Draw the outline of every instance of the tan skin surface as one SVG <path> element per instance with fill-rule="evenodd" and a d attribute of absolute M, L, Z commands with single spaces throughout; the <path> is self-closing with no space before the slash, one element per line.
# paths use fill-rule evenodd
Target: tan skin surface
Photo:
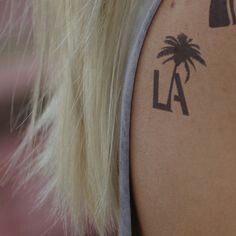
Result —
<path fill-rule="evenodd" d="M 236 25 L 214 29 L 209 27 L 209 12 L 210 0 L 164 0 L 154 19 L 144 44 L 139 63 L 136 78 L 132 105 L 131 128 L 131 171 L 134 199 L 143 236 L 236 236 L 236 230 Z M 182 32 L 193 39 L 193 43 L 199 44 L 202 57 L 208 63 L 206 67 L 195 61 L 196 71 L 190 66 L 191 72 L 189 83 L 184 84 L 187 72 L 182 64 L 176 69 L 180 76 L 190 116 L 184 116 L 179 102 L 174 101 L 174 95 L 178 94 L 175 84 L 172 95 L 172 112 L 165 111 L 153 108 L 153 88 L 154 70 L 159 70 L 160 74 L 160 102 L 166 103 L 174 66 L 174 62 L 170 61 L 163 66 L 162 62 L 169 57 L 157 59 L 157 55 L 165 45 L 164 40 L 166 36 L 171 35 L 175 37 Z"/>

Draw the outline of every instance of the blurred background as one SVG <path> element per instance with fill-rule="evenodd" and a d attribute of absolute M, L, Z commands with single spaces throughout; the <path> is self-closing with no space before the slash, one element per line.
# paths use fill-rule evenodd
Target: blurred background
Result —
<path fill-rule="evenodd" d="M 2 167 L 14 152 L 20 140 L 16 126 L 22 123 L 27 113 L 27 103 L 29 99 L 35 75 L 34 75 L 36 66 L 34 62 L 34 58 L 32 52 L 32 25 L 30 0 L 0 0 L 0 179 L 3 175 L 4 171 Z M 38 236 L 42 235 L 59 236 L 64 236 L 61 222 L 54 225 L 48 217 L 49 213 L 49 204 L 41 209 L 33 211 L 35 195 L 31 190 L 33 186 L 37 190 L 37 182 L 31 183 L 23 189 L 13 195 L 15 189 L 17 185 L 16 180 L 8 183 L 4 186 L 0 186 L 0 236 Z"/>

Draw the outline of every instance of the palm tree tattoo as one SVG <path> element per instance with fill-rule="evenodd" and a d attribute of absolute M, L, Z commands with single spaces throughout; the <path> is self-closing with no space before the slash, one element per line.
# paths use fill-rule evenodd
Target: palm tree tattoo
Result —
<path fill-rule="evenodd" d="M 196 70 L 196 68 L 193 61 L 194 60 L 198 61 L 202 65 L 206 66 L 206 64 L 203 58 L 201 57 L 200 48 L 197 44 L 192 43 L 193 39 L 187 37 L 185 34 L 181 33 L 176 38 L 172 36 L 167 36 L 164 42 L 168 45 L 167 46 L 162 48 L 161 52 L 158 54 L 157 58 L 160 58 L 164 56 L 171 56 L 162 63 L 164 64 L 170 61 L 174 61 L 175 65 L 173 72 L 172 80 L 173 82 L 173 78 L 175 75 L 178 67 L 182 64 L 184 64 L 187 74 L 185 82 L 186 84 L 189 80 L 190 76 L 190 69 L 189 65 L 190 63 L 195 70 Z"/>
<path fill-rule="evenodd" d="M 193 43 L 193 39 L 188 37 L 184 33 L 180 33 L 176 38 L 172 36 L 166 36 L 165 41 L 166 46 L 162 48 L 160 52 L 157 56 L 157 58 L 168 57 L 162 64 L 166 64 L 167 62 L 174 61 L 174 66 L 172 74 L 169 92 L 167 102 L 166 104 L 159 103 L 159 71 L 155 69 L 154 76 L 154 89 L 153 106 L 154 108 L 172 112 L 171 106 L 171 102 L 174 82 L 175 81 L 178 94 L 174 96 L 174 100 L 181 103 L 180 104 L 184 115 L 189 115 L 189 114 L 183 88 L 181 81 L 180 76 L 177 72 L 178 68 L 183 64 L 186 71 L 185 85 L 189 81 L 190 77 L 191 69 L 191 65 L 196 72 L 196 67 L 194 61 L 198 62 L 202 65 L 206 66 L 206 62 L 201 55 L 200 48 L 197 44 Z"/>

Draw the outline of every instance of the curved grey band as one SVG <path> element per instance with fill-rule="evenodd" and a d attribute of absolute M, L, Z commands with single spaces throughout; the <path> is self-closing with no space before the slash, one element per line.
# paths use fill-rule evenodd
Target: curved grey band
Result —
<path fill-rule="evenodd" d="M 131 105 L 133 93 L 134 81 L 139 58 L 141 51 L 146 35 L 151 23 L 154 16 L 159 6 L 160 6 L 161 0 L 152 0 L 152 2 L 148 9 L 146 15 L 140 24 L 138 24 L 137 31 L 135 33 L 135 37 L 134 42 L 128 57 L 128 62 L 125 74 L 121 101 L 120 134 L 119 159 L 119 189 L 120 211 L 120 215 L 119 236 L 132 236 L 131 225 L 131 218 L 130 195 L 130 174 L 129 157 L 130 149 L 129 151 L 130 143 L 130 125 Z"/>

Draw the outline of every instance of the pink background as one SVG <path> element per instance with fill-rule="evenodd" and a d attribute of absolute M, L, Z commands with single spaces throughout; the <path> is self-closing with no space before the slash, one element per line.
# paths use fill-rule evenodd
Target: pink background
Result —
<path fill-rule="evenodd" d="M 19 138 L 16 133 L 10 129 L 11 102 L 14 94 L 14 112 L 15 116 L 24 109 L 26 103 L 29 98 L 29 93 L 33 82 L 35 66 L 30 51 L 30 42 L 31 20 L 30 11 L 26 12 L 24 10 L 28 3 L 24 0 L 2 0 L 0 3 L 0 169 L 3 163 L 7 160 L 14 151 L 19 141 Z M 13 196 L 13 192 L 14 188 L 13 183 L 9 183 L 5 186 L 0 188 L 0 236 L 41 236 L 48 228 L 52 229 L 44 235 L 56 236 L 64 236 L 63 229 L 61 222 L 53 227 L 53 222 L 48 220 L 49 210 L 50 206 L 49 204 L 38 210 L 31 212 L 34 205 L 34 195 L 29 193 L 33 185 L 37 190 L 37 183 L 33 183 Z M 17 42 L 17 45 L 13 47 L 11 42 Z M 22 13 L 26 16 L 23 21 Z M 4 172 L 0 171 L 0 178 Z"/>

